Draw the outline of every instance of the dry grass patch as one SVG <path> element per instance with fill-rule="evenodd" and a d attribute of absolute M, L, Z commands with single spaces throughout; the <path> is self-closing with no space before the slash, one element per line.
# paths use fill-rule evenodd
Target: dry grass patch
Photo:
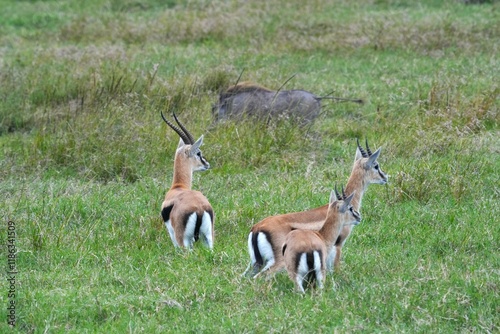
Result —
<path fill-rule="evenodd" d="M 500 24 L 492 18 L 485 19 L 478 15 L 471 21 L 466 24 L 454 21 L 455 17 L 446 12 L 437 14 L 426 15 L 421 11 L 408 10 L 404 11 L 372 12 L 361 14 L 356 23 L 332 19 L 321 19 L 316 21 L 294 20 L 287 21 L 277 32 L 278 39 L 286 40 L 296 51 L 315 51 L 337 52 L 347 49 L 369 48 L 375 50 L 402 50 L 408 52 L 414 52 L 435 57 L 441 57 L 446 54 L 458 52 L 472 55 L 485 51 L 498 50 L 498 45 L 495 41 L 500 32 Z"/>

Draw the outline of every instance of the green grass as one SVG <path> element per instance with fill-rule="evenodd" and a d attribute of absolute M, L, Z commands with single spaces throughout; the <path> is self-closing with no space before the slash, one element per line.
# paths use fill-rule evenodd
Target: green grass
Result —
<path fill-rule="evenodd" d="M 497 0 L 478 5 L 465 5 L 459 1 L 276 1 L 216 1 L 0 1 L 0 158 L 1 256 L 7 266 L 7 221 L 16 222 L 17 245 L 16 327 L 10 330 L 7 323 L 7 274 L 0 285 L 0 333 L 85 332 L 144 333 L 157 332 L 294 332 L 401 332 L 414 333 L 499 332 L 500 316 L 500 216 L 499 64 L 500 8 Z M 240 277 L 249 261 L 246 242 L 250 227 L 267 216 L 324 205 L 335 183 L 345 184 L 352 168 L 356 138 L 368 138 L 373 147 L 383 147 L 379 163 L 391 177 L 388 186 L 371 185 L 362 203 L 363 220 L 346 243 L 341 271 L 327 277 L 325 290 L 297 294 L 285 272 L 271 279 L 252 280 Z M 158 111 L 175 111 L 196 137 L 205 134 L 203 152 L 213 168 L 207 172 L 195 174 L 193 185 L 208 197 L 216 213 L 216 239 L 213 253 L 198 245 L 191 252 L 175 250 L 158 212 L 171 181 L 173 156 L 179 137 L 162 122 Z M 210 111 L 220 89 L 235 82 L 243 70 L 242 78 L 276 89 L 292 76 L 285 89 L 302 88 L 321 96 L 333 91 L 335 96 L 364 98 L 365 105 L 323 102 L 324 112 L 311 127 L 301 128 L 286 120 L 264 125 L 248 120 L 214 125 Z"/>

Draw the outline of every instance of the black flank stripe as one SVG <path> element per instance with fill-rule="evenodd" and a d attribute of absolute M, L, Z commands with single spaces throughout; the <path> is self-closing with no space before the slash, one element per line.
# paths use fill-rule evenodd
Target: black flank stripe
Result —
<path fill-rule="evenodd" d="M 284 244 L 282 250 L 282 254 L 284 257 L 285 253 L 287 247 L 287 244 Z"/>
<path fill-rule="evenodd" d="M 162 209 L 161 213 L 163 221 L 166 222 L 170 219 L 170 214 L 173 207 L 173 203 L 172 205 L 165 207 Z"/>
<path fill-rule="evenodd" d="M 336 241 L 335 244 L 335 246 L 337 246 L 341 244 L 343 239 L 342 238 L 340 235 L 339 236 Z"/>

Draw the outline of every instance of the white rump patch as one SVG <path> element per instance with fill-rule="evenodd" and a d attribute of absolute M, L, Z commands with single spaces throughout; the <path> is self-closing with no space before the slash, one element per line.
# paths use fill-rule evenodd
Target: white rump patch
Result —
<path fill-rule="evenodd" d="M 298 289 L 302 292 L 304 292 L 303 281 L 309 270 L 307 263 L 307 253 L 303 253 L 300 255 L 300 259 L 298 263 L 297 268 L 296 281 Z"/>
<path fill-rule="evenodd" d="M 194 233 L 196 225 L 197 218 L 197 214 L 194 212 L 188 217 L 185 230 L 184 229 L 184 234 L 183 239 L 184 247 L 188 248 L 192 248 L 192 246 L 194 242 Z"/>
<path fill-rule="evenodd" d="M 321 259 L 320 255 L 318 251 L 313 251 L 313 267 L 309 269 L 307 262 L 307 253 L 301 253 L 299 261 L 296 270 L 297 270 L 296 279 L 297 286 L 300 291 L 304 293 L 304 286 L 303 288 L 304 280 L 309 272 L 314 272 L 315 277 L 318 288 L 323 288 L 323 276 L 321 270 Z"/>
<path fill-rule="evenodd" d="M 250 232 L 248 238 L 248 243 L 247 241 L 248 246 L 248 250 L 251 260 L 245 271 L 241 276 L 246 276 L 247 274 L 254 265 L 256 262 L 255 257 L 252 246 L 252 240 L 253 232 Z"/>
<path fill-rule="evenodd" d="M 297 267 L 297 274 L 303 277 L 302 278 L 302 279 L 306 276 L 309 271 L 309 268 L 307 264 L 307 255 L 306 253 L 302 253 Z"/>
<path fill-rule="evenodd" d="M 168 231 L 172 241 L 175 247 L 179 247 L 179 245 L 176 240 L 174 230 L 171 224 L 171 220 L 170 219 L 164 223 Z"/>
<path fill-rule="evenodd" d="M 267 236 L 263 233 L 258 233 L 257 238 L 257 246 L 260 252 L 263 262 L 265 265 L 260 272 L 263 272 L 269 269 L 275 263 L 275 259 L 273 249 L 271 244 L 266 237 Z"/>
<path fill-rule="evenodd" d="M 256 262 L 255 255 L 255 253 L 252 246 L 252 242 L 253 232 L 250 232 L 249 236 L 248 237 L 248 251 L 251 259 L 251 263 L 252 267 Z"/>
<path fill-rule="evenodd" d="M 202 221 L 200 229 L 200 234 L 203 238 L 205 242 L 206 245 L 211 249 L 213 249 L 212 225 L 212 221 L 209 213 L 205 211 L 203 214 Z"/>
<path fill-rule="evenodd" d="M 316 280 L 318 288 L 323 288 L 323 276 L 321 270 L 321 259 L 320 255 L 318 251 L 314 251 L 313 253 L 314 259 L 314 268 L 316 276 Z"/>

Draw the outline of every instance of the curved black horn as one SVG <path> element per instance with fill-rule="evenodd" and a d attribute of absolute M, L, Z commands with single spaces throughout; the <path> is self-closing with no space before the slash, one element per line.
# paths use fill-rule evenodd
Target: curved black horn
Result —
<path fill-rule="evenodd" d="M 337 186 L 335 183 L 334 189 L 337 199 L 338 200 L 342 200 L 342 199 L 337 190 Z"/>
<path fill-rule="evenodd" d="M 179 135 L 184 142 L 185 144 L 189 144 L 189 139 L 184 132 L 172 123 L 165 118 L 162 111 L 160 111 L 161 113 L 162 119 Z"/>
<path fill-rule="evenodd" d="M 366 149 L 369 156 L 373 155 L 372 154 L 372 153 L 369 147 L 368 142 L 366 137 L 365 139 Z"/>
<path fill-rule="evenodd" d="M 183 131 L 188 139 L 189 140 L 189 144 L 194 144 L 195 142 L 193 137 L 181 122 L 180 122 L 174 112 L 173 114 L 174 118 L 177 123 Z"/>
<path fill-rule="evenodd" d="M 367 158 L 368 156 L 368 155 L 364 149 L 362 148 L 359 142 L 359 138 L 355 139 L 357 140 L 357 145 L 360 152 L 362 156 L 362 157 Z"/>
<path fill-rule="evenodd" d="M 345 200 L 347 197 L 344 190 L 344 188 L 342 185 L 342 200 Z"/>

